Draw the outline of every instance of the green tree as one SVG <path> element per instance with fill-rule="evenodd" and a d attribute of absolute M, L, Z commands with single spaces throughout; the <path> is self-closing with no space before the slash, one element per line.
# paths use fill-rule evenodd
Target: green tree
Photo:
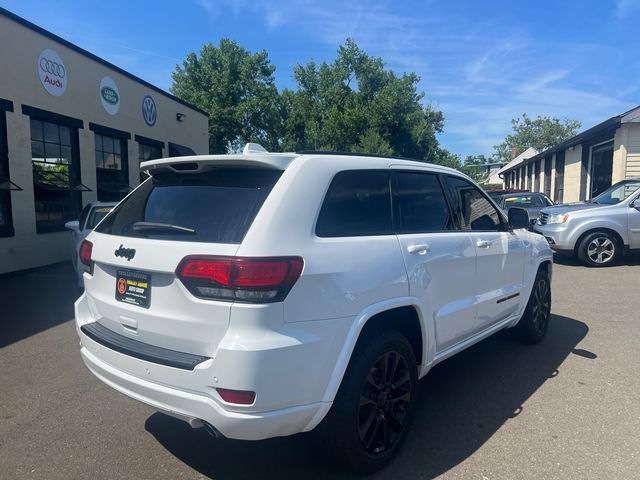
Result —
<path fill-rule="evenodd" d="M 267 51 L 252 54 L 232 40 L 222 39 L 217 47 L 209 43 L 202 46 L 199 56 L 195 53 L 189 53 L 181 66 L 176 66 L 172 76 L 173 81 L 171 92 L 180 98 L 197 106 L 209 114 L 209 149 L 211 153 L 226 153 L 237 149 L 246 142 L 257 142 L 271 150 L 278 150 L 282 133 L 282 122 L 283 116 L 281 100 L 274 82 L 275 67 L 269 61 Z"/>
<path fill-rule="evenodd" d="M 432 161 L 436 158 L 438 147 L 436 134 L 442 132 L 445 123 L 442 113 L 422 104 L 424 93 L 418 92 L 417 85 L 420 79 L 415 73 L 398 75 L 384 67 L 383 59 L 370 56 L 360 49 L 352 39 L 348 39 L 343 46 L 339 46 L 336 59 L 330 63 L 297 65 L 293 71 L 298 89 L 282 91 L 282 103 L 285 114 L 285 125 L 283 143 L 284 149 L 315 149 L 377 153 L 403 156 Z"/>
<path fill-rule="evenodd" d="M 512 119 L 512 133 L 509 134 L 502 143 L 494 146 L 494 157 L 504 162 L 511 161 L 511 146 L 515 144 L 517 156 L 528 148 L 533 147 L 539 151 L 543 151 L 575 135 L 582 124 L 578 120 L 566 119 L 562 120 L 546 116 L 532 119 L 525 114 L 520 118 Z"/>

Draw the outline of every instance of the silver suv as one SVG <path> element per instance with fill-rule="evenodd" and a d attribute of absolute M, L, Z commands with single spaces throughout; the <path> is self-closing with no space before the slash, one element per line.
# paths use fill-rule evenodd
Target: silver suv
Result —
<path fill-rule="evenodd" d="M 619 182 L 588 202 L 576 203 L 548 207 L 543 209 L 535 223 L 534 230 L 545 236 L 554 252 L 578 257 L 584 265 L 595 267 L 601 267 L 614 264 L 623 254 L 633 250 L 640 250 L 640 177 Z"/>

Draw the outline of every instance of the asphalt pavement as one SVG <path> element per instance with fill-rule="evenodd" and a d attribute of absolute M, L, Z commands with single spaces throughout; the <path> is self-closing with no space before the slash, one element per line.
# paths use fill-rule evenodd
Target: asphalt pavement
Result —
<path fill-rule="evenodd" d="M 436 367 L 421 383 L 421 396 L 413 428 L 394 464 L 370 478 L 407 479 L 640 479 L 640 258 L 634 257 L 613 268 L 589 269 L 566 260 L 554 265 L 552 322 L 545 342 L 535 346 L 519 346 L 504 331 Z M 77 293 L 71 266 L 58 265 L 39 270 L 0 278 L 0 479 L 142 479 L 211 478 L 223 480 L 248 479 L 319 479 L 352 477 L 327 461 L 306 434 L 251 443 L 216 439 L 175 419 L 163 415 L 108 388 L 92 376 L 80 361 L 71 305 Z"/>

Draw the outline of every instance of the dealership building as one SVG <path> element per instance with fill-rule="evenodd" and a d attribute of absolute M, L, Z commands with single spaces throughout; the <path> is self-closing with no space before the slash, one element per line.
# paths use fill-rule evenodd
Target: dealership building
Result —
<path fill-rule="evenodd" d="M 640 178 L 640 106 L 610 118 L 587 130 L 545 151 L 538 152 L 531 148 L 503 167 L 498 173 L 504 181 L 505 188 L 514 188 L 545 193 L 558 203 L 565 203 L 589 200 L 619 181 L 631 178 Z"/>
<path fill-rule="evenodd" d="M 208 153 L 208 117 L 206 113 L 151 84 L 0 7 L 0 63 L 3 67 L 0 79 L 0 274 L 63 261 L 70 257 L 70 232 L 65 230 L 64 223 L 77 217 L 83 207 L 94 200 L 118 201 L 140 182 L 139 163 L 144 160 L 172 156 Z"/>

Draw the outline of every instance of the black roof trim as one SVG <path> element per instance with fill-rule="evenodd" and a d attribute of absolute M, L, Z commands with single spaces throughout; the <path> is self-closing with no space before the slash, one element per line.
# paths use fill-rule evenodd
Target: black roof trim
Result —
<path fill-rule="evenodd" d="M 4 16 L 20 24 L 25 27 L 42 35 L 69 48 L 86 57 L 101 64 L 106 67 L 113 70 L 130 79 L 141 84 L 154 91 L 195 111 L 203 114 L 209 117 L 209 114 L 203 110 L 173 95 L 150 83 L 99 57 L 76 45 L 36 25 L 4 8 L 0 7 L 0 15 Z"/>
<path fill-rule="evenodd" d="M 380 154 L 360 152 L 347 152 L 335 151 L 313 150 L 296 150 L 294 153 L 302 155 L 303 154 L 307 155 L 311 154 L 326 155 L 353 156 L 370 157 L 383 158 L 399 160 L 406 160 L 424 163 L 432 163 L 430 161 L 398 156 L 393 156 Z"/>
<path fill-rule="evenodd" d="M 12 112 L 14 111 L 13 103 L 12 101 L 1 98 L 0 99 L 0 110 L 2 110 Z"/>
<path fill-rule="evenodd" d="M 160 141 L 136 134 L 134 138 L 136 142 L 161 148 L 165 148 L 165 142 Z"/>
<path fill-rule="evenodd" d="M 502 175 L 551 155 L 559 151 L 562 151 L 582 143 L 597 135 L 606 133 L 610 130 L 613 134 L 621 123 L 621 115 L 612 117 L 591 128 L 586 130 L 571 138 L 562 142 L 557 145 L 526 159 L 504 172 L 502 172 Z"/>
<path fill-rule="evenodd" d="M 64 125 L 70 127 L 81 129 L 84 128 L 84 124 L 83 120 L 68 116 L 52 112 L 35 107 L 22 104 L 22 113 L 38 120 Z"/>
<path fill-rule="evenodd" d="M 117 138 L 126 140 L 130 140 L 131 134 L 128 132 L 108 127 L 93 123 L 89 123 L 89 129 L 95 133 L 101 135 L 109 136 Z"/>

